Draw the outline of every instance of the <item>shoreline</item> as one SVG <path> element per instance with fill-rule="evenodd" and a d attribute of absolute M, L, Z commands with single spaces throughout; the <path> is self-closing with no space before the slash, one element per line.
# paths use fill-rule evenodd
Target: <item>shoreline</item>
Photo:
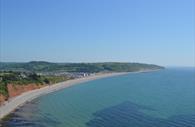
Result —
<path fill-rule="evenodd" d="M 11 98 L 7 101 L 1 106 L 0 107 L 0 120 L 4 118 L 4 117 L 8 115 L 16 109 L 21 106 L 27 102 L 31 101 L 43 95 L 44 95 L 57 91 L 73 86 L 78 84 L 82 83 L 99 79 L 104 78 L 116 76 L 128 74 L 128 72 L 122 72 L 118 73 L 101 73 L 89 76 L 86 77 L 73 79 L 51 85 L 38 89 L 30 91 L 23 93 L 20 95 L 13 98 Z"/>

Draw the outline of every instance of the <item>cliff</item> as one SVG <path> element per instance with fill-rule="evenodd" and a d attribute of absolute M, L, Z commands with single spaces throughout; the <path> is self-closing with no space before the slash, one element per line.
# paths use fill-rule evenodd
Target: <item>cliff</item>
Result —
<path fill-rule="evenodd" d="M 45 85 L 34 84 L 20 85 L 12 84 L 8 84 L 7 87 L 8 92 L 8 96 L 7 97 L 1 94 L 0 95 L 0 105 L 1 105 L 7 100 L 10 98 L 16 97 L 17 96 L 25 92 L 30 91 L 32 90 L 41 88 L 45 86 Z"/>
<path fill-rule="evenodd" d="M 0 95 L 0 105 L 2 105 L 7 99 L 7 97 L 1 94 Z"/>

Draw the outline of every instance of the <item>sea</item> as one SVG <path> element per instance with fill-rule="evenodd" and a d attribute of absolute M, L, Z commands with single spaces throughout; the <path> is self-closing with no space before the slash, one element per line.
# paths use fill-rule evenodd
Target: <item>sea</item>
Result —
<path fill-rule="evenodd" d="M 1 122 L 3 127 L 195 127 L 195 68 L 185 67 L 179 67 L 177 68 L 167 68 L 162 70 L 142 73 L 130 73 L 126 75 L 123 75 L 100 79 L 83 83 L 55 92 L 42 96 L 32 101 L 27 103 L 8 116 L 10 117 Z"/>

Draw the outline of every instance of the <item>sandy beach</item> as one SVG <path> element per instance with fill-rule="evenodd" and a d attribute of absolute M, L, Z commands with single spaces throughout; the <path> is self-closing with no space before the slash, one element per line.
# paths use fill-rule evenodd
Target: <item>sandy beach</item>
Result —
<path fill-rule="evenodd" d="M 123 75 L 128 73 L 102 73 L 100 74 L 92 75 L 87 77 L 75 79 L 62 82 L 48 86 L 38 89 L 26 92 L 16 97 L 9 99 L 9 101 L 5 102 L 5 104 L 1 106 L 0 107 L 0 119 L 1 119 L 13 111 L 18 107 L 22 105 L 26 102 L 30 101 L 42 95 L 43 95 L 59 90 L 75 85 L 81 83 L 85 82 L 102 78 L 114 76 Z"/>

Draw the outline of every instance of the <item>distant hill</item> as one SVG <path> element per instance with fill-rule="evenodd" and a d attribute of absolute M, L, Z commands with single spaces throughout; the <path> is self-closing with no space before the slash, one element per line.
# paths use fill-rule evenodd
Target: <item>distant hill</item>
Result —
<path fill-rule="evenodd" d="M 30 62 L 24 63 L 6 62 L 0 62 L 0 71 L 19 71 L 42 72 L 56 72 L 60 71 L 69 72 L 87 72 L 91 73 L 96 72 L 101 72 L 105 71 L 112 72 L 130 72 L 146 70 L 150 70 L 163 69 L 164 67 L 156 65 L 151 64 L 135 63 L 125 63 L 115 62 L 89 63 L 53 63 L 42 61 L 32 61 Z"/>

